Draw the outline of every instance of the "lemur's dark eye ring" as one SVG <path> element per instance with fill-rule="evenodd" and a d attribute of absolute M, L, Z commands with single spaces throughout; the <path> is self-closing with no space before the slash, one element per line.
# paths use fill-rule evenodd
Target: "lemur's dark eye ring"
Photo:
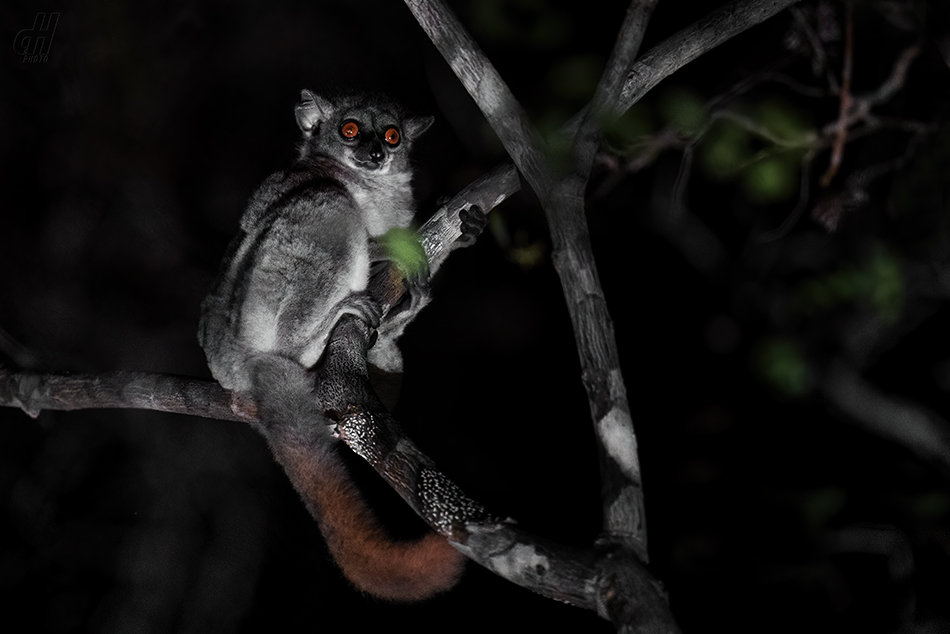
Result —
<path fill-rule="evenodd" d="M 359 127 L 357 123 L 352 121 L 347 121 L 341 126 L 340 131 L 341 136 L 347 139 L 351 139 L 356 137 L 359 133 Z"/>
<path fill-rule="evenodd" d="M 391 127 L 385 130 L 384 139 L 389 145 L 394 146 L 398 144 L 400 140 L 400 133 L 395 127 Z"/>

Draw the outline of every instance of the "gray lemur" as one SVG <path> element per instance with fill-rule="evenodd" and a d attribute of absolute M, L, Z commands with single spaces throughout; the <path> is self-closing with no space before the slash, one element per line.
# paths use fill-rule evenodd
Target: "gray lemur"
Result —
<path fill-rule="evenodd" d="M 336 562 L 353 585 L 375 596 L 398 601 L 419 600 L 453 587 L 462 571 L 464 559 L 443 537 L 431 532 L 417 542 L 395 542 L 387 536 L 351 482 L 324 417 L 316 407 L 313 381 L 306 372 L 321 360 L 332 327 L 341 316 L 350 312 L 379 330 L 377 343 L 370 351 L 369 362 L 391 373 L 402 369 L 395 340 L 407 324 L 397 316 L 380 324 L 381 308 L 366 292 L 373 264 L 385 258 L 377 239 L 393 228 L 408 226 L 414 214 L 409 153 L 412 143 L 432 124 L 432 117 L 407 117 L 400 107 L 383 98 L 352 95 L 326 100 L 304 89 L 295 116 L 304 136 L 299 158 L 290 169 L 271 175 L 252 197 L 241 221 L 241 231 L 230 247 L 217 282 L 203 304 L 198 336 L 214 378 L 227 389 L 248 395 L 260 406 L 261 429 L 273 452 L 318 523 Z M 429 271 L 425 267 L 408 282 L 412 297 L 419 295 Z"/>

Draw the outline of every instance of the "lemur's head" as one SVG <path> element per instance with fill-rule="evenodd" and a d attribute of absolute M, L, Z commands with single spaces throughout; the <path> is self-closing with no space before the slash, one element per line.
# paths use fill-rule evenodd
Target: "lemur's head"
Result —
<path fill-rule="evenodd" d="M 329 156 L 350 167 L 382 174 L 408 169 L 408 154 L 411 144 L 433 123 L 433 117 L 408 117 L 401 107 L 382 96 L 351 93 L 332 98 L 319 97 L 308 90 L 302 90 L 300 103 L 296 107 L 296 118 L 304 136 L 300 158 L 317 155 Z"/>

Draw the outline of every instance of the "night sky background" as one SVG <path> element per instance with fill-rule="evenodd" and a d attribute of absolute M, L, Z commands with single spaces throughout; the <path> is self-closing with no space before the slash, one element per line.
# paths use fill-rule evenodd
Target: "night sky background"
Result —
<path fill-rule="evenodd" d="M 682 148 L 665 147 L 631 175 L 598 162 L 587 207 L 593 245 L 616 334 L 642 460 L 652 572 L 665 583 L 678 621 L 686 632 L 950 632 L 950 468 L 868 431 L 833 406 L 821 390 L 823 371 L 839 353 L 849 318 L 882 308 L 849 288 L 798 315 L 791 300 L 882 252 L 899 272 L 888 318 L 910 325 L 861 368 L 874 388 L 950 419 L 950 351 L 946 294 L 923 297 L 906 282 L 919 264 L 947 261 L 950 227 L 950 70 L 924 28 L 920 2 L 860 3 L 855 10 L 855 91 L 872 90 L 887 76 L 899 52 L 917 40 L 922 46 L 902 92 L 884 107 L 887 116 L 934 124 L 909 160 L 874 180 L 834 227 L 806 212 L 785 237 L 764 245 L 755 236 L 782 223 L 796 205 L 797 192 L 766 200 L 736 180 L 715 179 L 698 166 L 676 191 Z M 391 93 L 417 113 L 437 116 L 415 154 L 420 218 L 506 157 L 466 93 L 402 3 L 365 0 L 266 3 L 183 0 L 171 4 L 107 0 L 37 4 L 14 0 L 0 8 L 6 51 L 0 74 L 0 329 L 25 348 L 4 341 L 0 361 L 51 371 L 95 372 L 128 369 L 209 378 L 196 337 L 198 310 L 250 194 L 265 177 L 293 161 L 298 134 L 292 111 L 300 90 L 346 86 Z M 422 605 L 394 606 L 364 597 L 349 587 L 332 563 L 315 526 L 259 436 L 241 424 L 141 411 L 43 412 L 36 420 L 7 407 L 0 411 L 0 607 L 5 618 L 31 632 L 227 632 L 409 629 L 416 631 L 612 631 L 596 614 L 539 597 L 471 564 L 457 590 Z M 433 283 L 435 299 L 404 336 L 405 382 L 396 415 L 416 442 L 473 497 L 538 534 L 582 547 L 599 531 L 600 506 L 594 441 L 572 333 L 540 207 L 527 187 L 492 213 L 492 224 L 475 246 L 453 255 Z M 627 5 L 616 1 L 471 0 L 450 3 L 540 127 L 561 124 L 589 98 Z M 821 87 L 808 58 L 788 51 L 791 16 L 786 12 L 691 63 L 645 98 L 632 125 L 656 135 L 667 120 L 663 104 L 684 93 L 708 101 L 773 63 L 794 82 Z M 838 185 L 863 169 L 905 154 L 910 133 L 870 134 L 847 145 Z M 750 88 L 746 99 L 780 102 L 819 129 L 837 116 L 837 98 L 808 98 L 774 81 Z M 717 2 L 660 0 L 643 51 L 706 14 Z M 27 63 L 11 46 L 40 10 L 61 13 L 46 59 Z M 371 498 L 399 533 L 418 531 L 420 523 L 364 471 Z M 707 240 L 691 244 L 665 217 L 675 190 Z M 829 163 L 826 151 L 814 160 L 810 209 L 820 203 L 818 179 Z M 842 5 L 823 5 L 840 18 Z"/>

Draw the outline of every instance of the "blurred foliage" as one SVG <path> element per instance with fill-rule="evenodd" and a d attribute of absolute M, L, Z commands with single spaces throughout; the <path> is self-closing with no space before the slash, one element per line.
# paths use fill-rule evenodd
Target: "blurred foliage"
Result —
<path fill-rule="evenodd" d="M 703 171 L 715 180 L 725 180 L 734 178 L 752 159 L 753 154 L 752 145 L 752 138 L 748 130 L 732 119 L 718 119 L 712 125 L 709 130 L 704 136 L 700 145 L 698 155 Z"/>
<path fill-rule="evenodd" d="M 778 156 L 769 156 L 749 163 L 741 172 L 741 178 L 742 190 L 751 201 L 758 204 L 765 204 L 787 200 L 798 190 L 797 186 L 799 178 L 798 163 L 790 160 L 786 154 Z"/>
<path fill-rule="evenodd" d="M 545 265 L 547 261 L 548 251 L 548 244 L 546 240 L 531 236 L 526 230 L 518 230 L 513 237 L 508 231 L 509 221 L 503 209 L 489 213 L 489 230 L 497 243 L 504 249 L 508 260 L 518 265 L 521 269 L 526 270 Z"/>
<path fill-rule="evenodd" d="M 757 129 L 761 130 L 761 136 L 772 141 L 776 145 L 795 148 L 806 148 L 812 145 L 817 139 L 814 125 L 810 120 L 810 116 L 804 110 L 774 96 L 769 96 L 753 105 L 746 114 L 753 123 Z"/>
<path fill-rule="evenodd" d="M 508 259 L 513 262 L 523 269 L 530 269 L 547 263 L 548 247 L 544 242 L 538 241 L 517 240 L 508 252 Z"/>
<path fill-rule="evenodd" d="M 904 305 L 905 293 L 905 285 L 901 261 L 898 257 L 881 248 L 871 257 L 863 272 L 863 277 L 860 281 L 861 296 L 882 319 L 889 322 L 894 322 L 899 318 Z"/>
<path fill-rule="evenodd" d="M 657 153 L 665 147 L 696 146 L 699 167 L 712 181 L 729 182 L 737 180 L 745 197 L 754 204 L 773 204 L 791 199 L 799 189 L 802 162 L 817 149 L 818 136 L 808 114 L 800 108 L 773 96 L 748 104 L 738 103 L 712 111 L 698 92 L 684 87 L 673 87 L 656 98 L 649 97 L 638 103 L 618 120 L 605 125 L 605 147 L 608 152 L 643 166 L 650 164 Z M 655 120 L 661 121 L 664 128 L 656 129 Z"/>
<path fill-rule="evenodd" d="M 753 360 L 756 371 L 758 375 L 781 394 L 793 397 L 802 396 L 812 388 L 813 378 L 809 363 L 798 343 L 790 338 L 774 337 L 761 342 L 754 353 Z"/>
<path fill-rule="evenodd" d="M 806 314 L 814 314 L 818 312 L 856 303 L 864 307 L 886 322 L 893 322 L 899 319 L 904 302 L 905 286 L 901 261 L 898 256 L 878 246 L 867 259 L 859 265 L 845 264 L 830 272 L 802 282 L 795 293 L 798 307 Z"/>

